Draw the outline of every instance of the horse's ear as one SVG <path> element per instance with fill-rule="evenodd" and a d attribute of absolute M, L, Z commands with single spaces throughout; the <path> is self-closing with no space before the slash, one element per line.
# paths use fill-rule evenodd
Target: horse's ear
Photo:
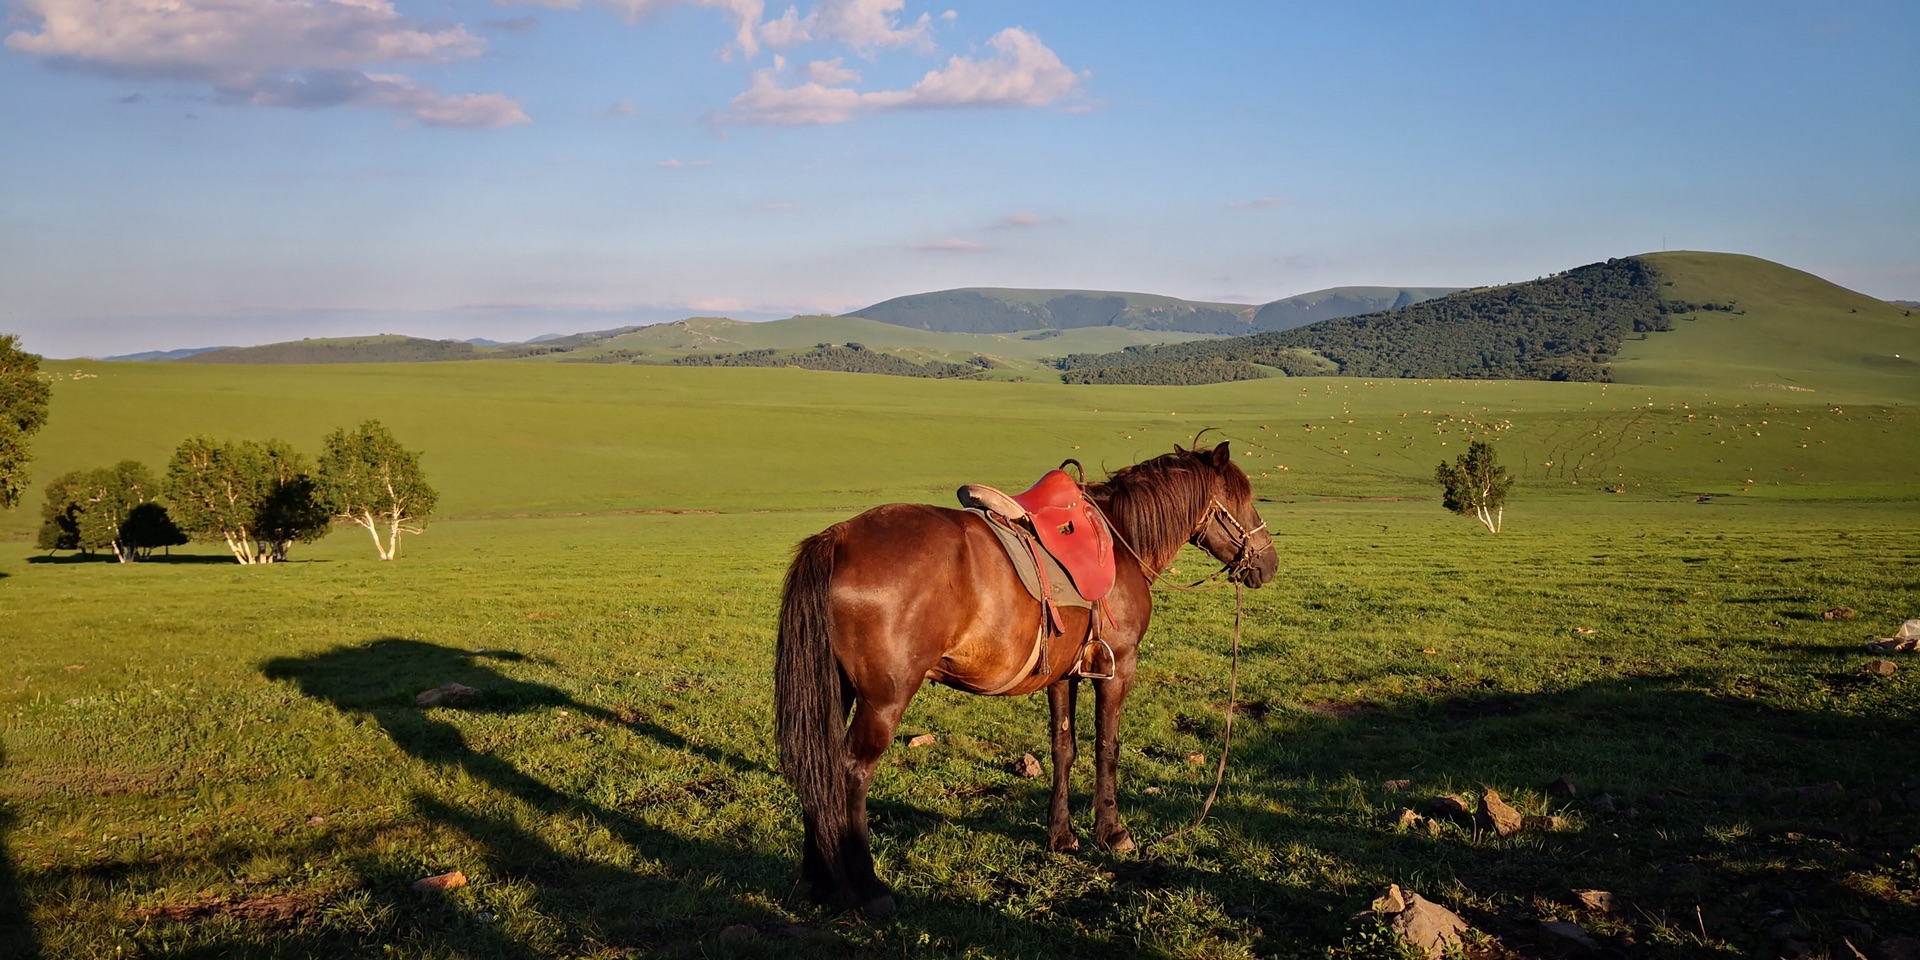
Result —
<path fill-rule="evenodd" d="M 1213 466 L 1217 469 L 1223 469 L 1230 461 L 1230 442 L 1223 442 L 1213 448 L 1211 452 Z"/>
<path fill-rule="evenodd" d="M 1188 452 L 1177 443 L 1174 443 L 1174 452 L 1177 454 L 1184 454 Z"/>

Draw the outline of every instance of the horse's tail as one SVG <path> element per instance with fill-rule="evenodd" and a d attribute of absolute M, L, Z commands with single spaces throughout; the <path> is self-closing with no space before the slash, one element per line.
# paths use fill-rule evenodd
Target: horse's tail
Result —
<path fill-rule="evenodd" d="M 846 719 L 842 674 L 832 648 L 829 627 L 829 587 L 841 528 L 836 525 L 801 542 L 786 577 L 779 620 L 775 675 L 777 731 L 782 771 L 799 796 L 807 833 L 802 876 L 812 884 L 814 897 L 848 904 L 862 878 L 856 862 L 864 860 L 871 875 L 870 854 L 850 849 L 849 840 L 858 839 L 849 820 L 847 749 L 845 743 Z"/>

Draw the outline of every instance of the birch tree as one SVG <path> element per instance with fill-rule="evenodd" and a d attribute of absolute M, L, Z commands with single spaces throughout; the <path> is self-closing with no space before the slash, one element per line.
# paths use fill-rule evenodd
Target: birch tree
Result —
<path fill-rule="evenodd" d="M 26 439 L 45 423 L 50 390 L 47 383 L 39 378 L 39 356 L 18 349 L 17 337 L 0 333 L 0 507 L 9 508 L 16 506 L 28 480 L 27 466 L 32 458 Z"/>
<path fill-rule="evenodd" d="M 1444 488 L 1443 506 L 1452 512 L 1475 517 L 1492 533 L 1498 533 L 1502 526 L 1505 500 L 1514 480 L 1504 468 L 1496 465 L 1493 447 L 1485 441 L 1473 441 L 1466 453 L 1460 455 L 1451 466 L 1443 460 L 1436 471 L 1436 479 Z"/>
<path fill-rule="evenodd" d="M 47 550 L 70 549 L 88 553 L 103 549 L 110 550 L 119 562 L 125 563 L 150 557 L 154 549 L 188 542 L 158 499 L 160 485 L 149 469 L 137 461 L 124 461 L 114 467 L 68 473 L 48 482 L 37 546 Z"/>
<path fill-rule="evenodd" d="M 381 561 L 394 559 L 399 551 L 401 534 L 421 534 L 437 501 L 437 494 L 424 480 L 417 453 L 404 449 L 390 431 L 376 420 L 368 420 L 354 430 L 338 429 L 326 438 L 320 461 L 320 497 L 335 518 L 349 521 L 368 529 Z"/>
<path fill-rule="evenodd" d="M 317 484 L 304 458 L 283 440 L 220 442 L 204 436 L 184 440 L 170 461 L 164 488 L 176 522 L 193 540 L 223 540 L 241 564 L 269 563 L 285 560 L 290 543 L 310 541 L 327 533 L 329 515 L 317 499 Z"/>

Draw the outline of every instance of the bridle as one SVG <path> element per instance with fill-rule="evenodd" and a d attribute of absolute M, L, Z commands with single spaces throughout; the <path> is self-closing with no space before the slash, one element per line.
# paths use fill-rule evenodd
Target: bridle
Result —
<path fill-rule="evenodd" d="M 1204 515 L 1189 541 L 1199 548 L 1199 536 L 1211 522 L 1222 521 L 1221 528 L 1235 548 L 1235 556 L 1230 560 L 1224 561 L 1222 569 L 1208 579 L 1225 574 L 1238 578 L 1249 572 L 1258 559 L 1251 546 L 1252 535 L 1267 530 L 1267 523 L 1263 520 L 1253 528 L 1246 528 L 1216 497 L 1211 497 L 1208 512 Z"/>

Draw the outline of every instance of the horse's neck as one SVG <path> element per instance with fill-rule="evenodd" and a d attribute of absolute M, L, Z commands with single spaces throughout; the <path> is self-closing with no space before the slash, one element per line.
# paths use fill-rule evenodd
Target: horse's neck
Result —
<path fill-rule="evenodd" d="M 1160 515 L 1158 523 L 1142 524 L 1142 520 L 1153 511 L 1130 509 L 1126 501 L 1129 495 L 1140 496 L 1138 491 L 1130 491 L 1107 483 L 1087 488 L 1088 497 L 1095 501 L 1114 528 L 1114 532 L 1134 558 L 1143 566 L 1147 579 L 1152 580 L 1170 566 L 1180 549 L 1189 538 L 1205 508 L 1203 504 L 1193 503 L 1190 517 Z"/>

